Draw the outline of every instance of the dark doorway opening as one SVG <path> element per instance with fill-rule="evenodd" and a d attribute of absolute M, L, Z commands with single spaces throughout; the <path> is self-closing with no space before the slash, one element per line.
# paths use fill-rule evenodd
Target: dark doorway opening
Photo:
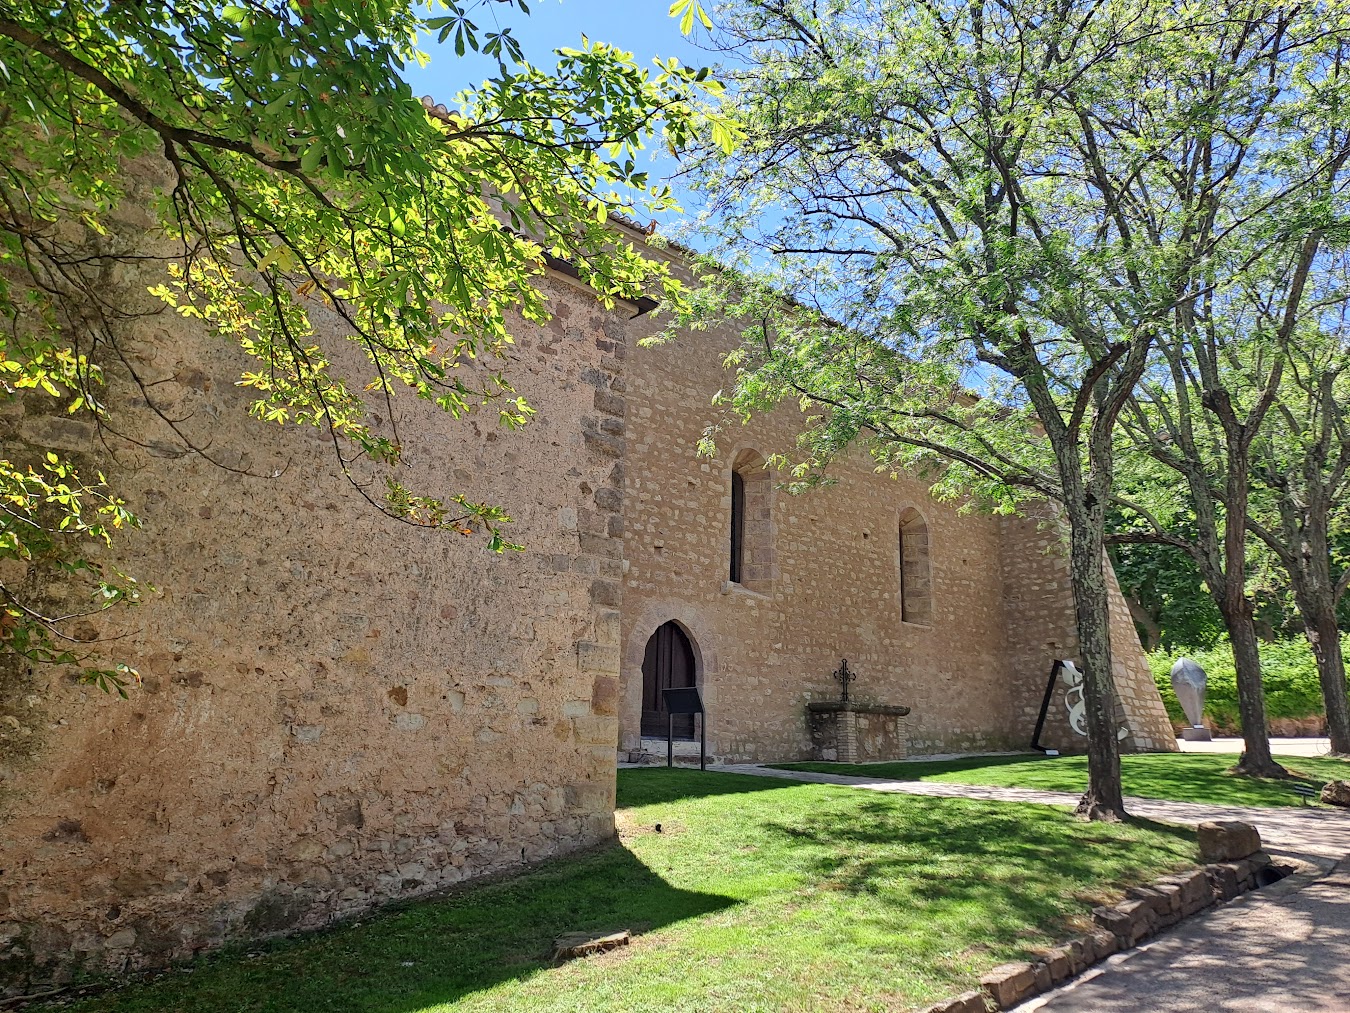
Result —
<path fill-rule="evenodd" d="M 672 688 L 686 688 L 695 686 L 695 669 L 693 648 L 686 634 L 675 622 L 669 621 L 660 626 L 652 635 L 647 644 L 642 668 L 643 676 L 643 697 L 641 721 L 641 734 L 645 737 L 666 737 L 668 715 L 664 705 L 662 690 Z M 674 715 L 673 720 L 673 734 L 677 739 L 694 739 L 694 715 Z"/>

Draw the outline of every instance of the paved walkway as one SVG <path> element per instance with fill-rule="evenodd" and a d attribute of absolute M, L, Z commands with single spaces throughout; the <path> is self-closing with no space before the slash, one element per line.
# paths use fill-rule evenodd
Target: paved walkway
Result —
<path fill-rule="evenodd" d="M 1068 985 L 1023 1004 L 1014 1013 L 1334 1013 L 1350 1013 L 1350 814 L 1318 808 L 1243 808 L 1132 798 L 1126 804 L 1135 816 L 1190 825 L 1209 819 L 1241 819 L 1255 824 L 1269 850 L 1303 856 L 1318 867 L 1190 919 L 1142 947 L 1115 956 Z M 796 781 L 834 784 L 884 792 L 1036 804 L 1074 805 L 1078 796 L 1069 793 L 939 782 L 905 781 L 779 770 L 747 764 L 716 766 L 716 770 Z"/>
<path fill-rule="evenodd" d="M 1330 753 L 1330 740 L 1325 737 L 1271 737 L 1270 742 L 1272 754 L 1278 759 L 1282 756 L 1300 756 L 1315 757 L 1324 756 Z M 1242 753 L 1244 746 L 1242 738 L 1222 737 L 1205 742 L 1192 742 L 1178 739 L 1177 743 L 1181 752 L 1224 753 Z"/>
<path fill-rule="evenodd" d="M 1143 947 L 1113 957 L 1069 984 L 1017 1007 L 1015 1013 L 1293 1013 L 1345 1013 L 1350 1010 L 1350 873 L 1343 862 L 1326 878 L 1293 877 L 1187 921 Z"/>

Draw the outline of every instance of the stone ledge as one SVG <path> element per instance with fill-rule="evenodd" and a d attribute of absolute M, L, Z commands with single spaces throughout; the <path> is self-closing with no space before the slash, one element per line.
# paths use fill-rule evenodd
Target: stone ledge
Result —
<path fill-rule="evenodd" d="M 1112 906 L 1099 906 L 1092 911 L 1095 930 L 1043 951 L 1032 961 L 1000 965 L 980 978 L 980 992 L 967 992 L 927 1007 L 922 1013 L 970 1013 L 1009 1010 L 1036 995 L 1052 989 L 1116 953 L 1131 948 L 1188 917 L 1284 878 L 1293 870 L 1274 863 L 1268 853 L 1258 850 L 1241 860 L 1210 864 L 1161 878 L 1149 884 L 1128 889 L 1124 900 Z M 1240 833 L 1246 841 L 1254 835 L 1259 849 L 1259 837 L 1255 829 L 1243 823 Z M 1231 824 L 1225 830 L 1239 832 Z"/>
<path fill-rule="evenodd" d="M 903 706 L 839 701 L 809 701 L 806 706 L 809 712 L 843 712 L 866 713 L 903 717 L 911 714 L 911 708 Z"/>

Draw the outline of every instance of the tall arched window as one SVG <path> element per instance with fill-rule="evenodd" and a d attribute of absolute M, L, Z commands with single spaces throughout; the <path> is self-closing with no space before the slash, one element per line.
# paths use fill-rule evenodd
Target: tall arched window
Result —
<path fill-rule="evenodd" d="M 764 458 L 752 449 L 738 454 L 733 464 L 731 484 L 729 578 L 731 582 L 759 592 L 768 592 L 773 575 L 774 563 L 772 543 L 771 503 L 772 483 Z"/>
<path fill-rule="evenodd" d="M 729 579 L 734 583 L 741 583 L 744 571 L 745 485 L 742 475 L 738 472 L 732 472 L 732 479 L 730 568 Z"/>
<path fill-rule="evenodd" d="M 932 623 L 931 570 L 928 529 L 923 517 L 915 508 L 908 508 L 901 513 L 899 521 L 900 597 L 902 622 L 927 625 Z"/>

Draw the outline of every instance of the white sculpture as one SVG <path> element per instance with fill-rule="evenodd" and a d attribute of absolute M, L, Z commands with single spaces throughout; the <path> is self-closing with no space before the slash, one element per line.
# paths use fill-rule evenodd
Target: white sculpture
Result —
<path fill-rule="evenodd" d="M 1175 662 L 1170 673 L 1171 685 L 1190 724 L 1183 732 L 1183 738 L 1188 741 L 1212 741 L 1212 735 L 1203 725 L 1203 714 L 1207 677 L 1201 666 L 1190 658 L 1182 657 Z"/>
<path fill-rule="evenodd" d="M 1072 661 L 1067 659 L 1062 661 L 1061 677 L 1067 687 L 1065 700 L 1070 726 L 1075 733 L 1081 736 L 1087 736 L 1086 707 L 1082 689 L 1083 673 L 1078 670 Z"/>

